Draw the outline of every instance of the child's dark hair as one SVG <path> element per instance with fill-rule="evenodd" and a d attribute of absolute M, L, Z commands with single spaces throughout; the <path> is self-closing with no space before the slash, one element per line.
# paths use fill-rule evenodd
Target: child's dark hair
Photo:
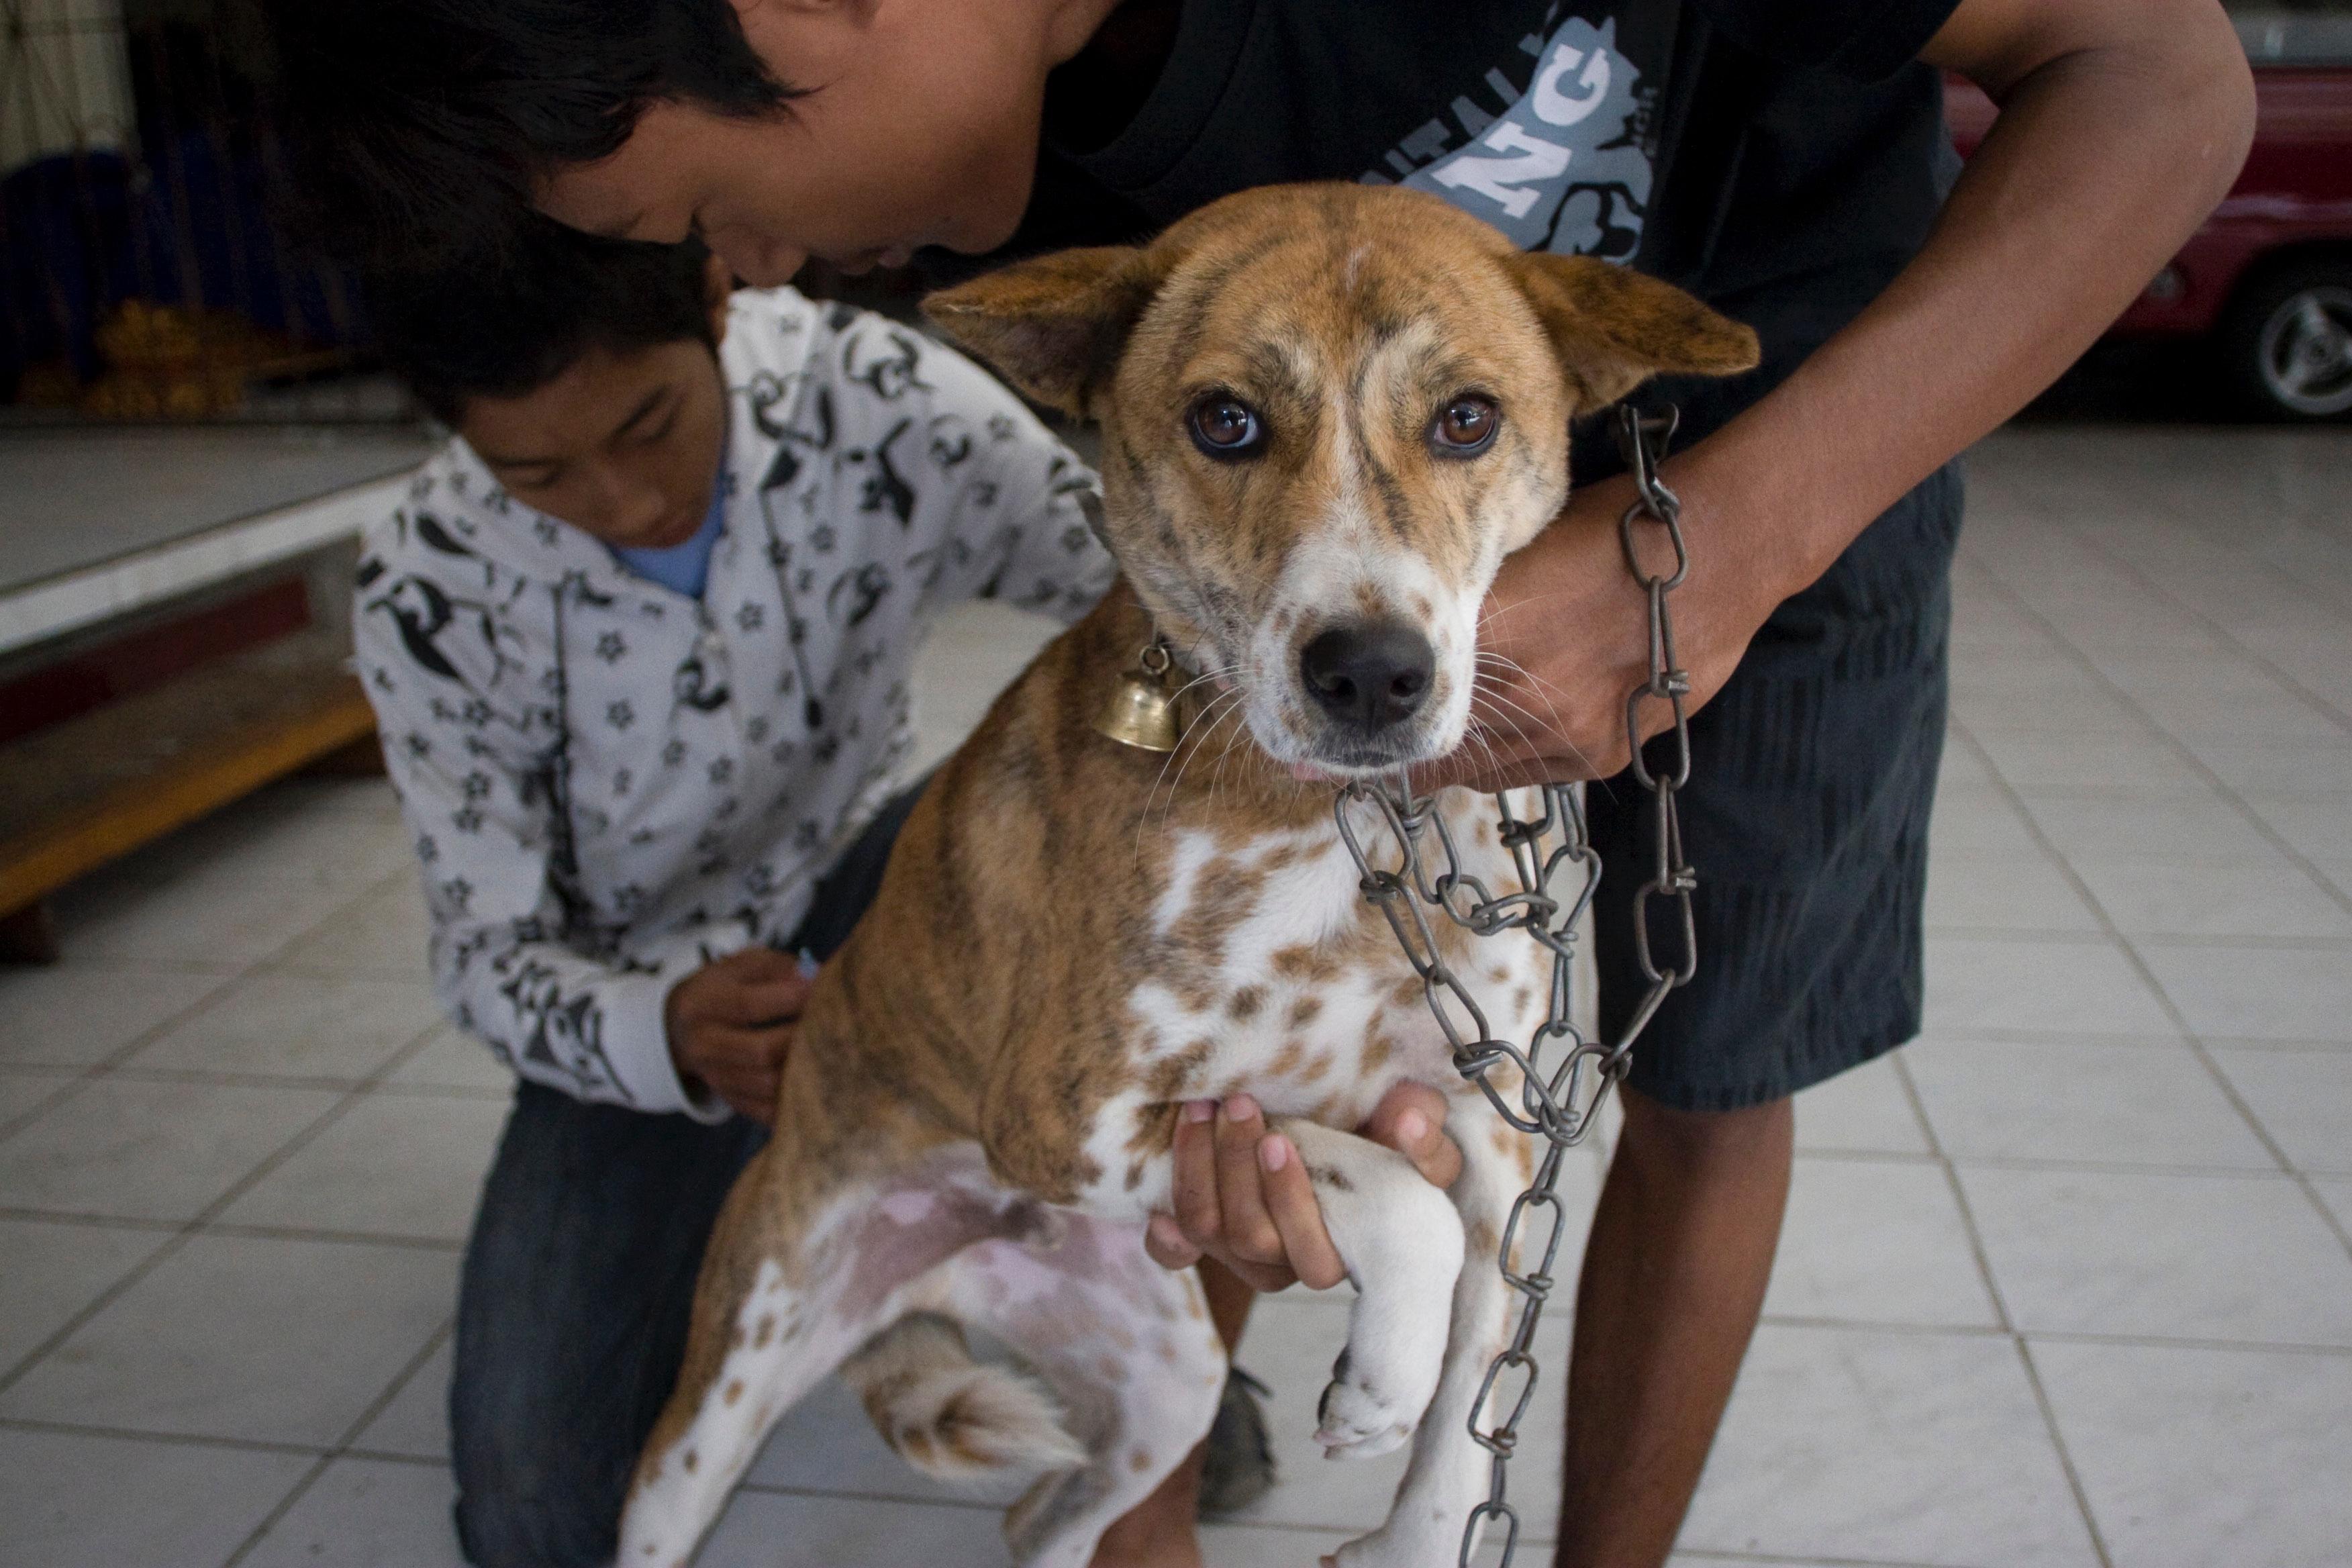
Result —
<path fill-rule="evenodd" d="M 396 250 L 428 258 L 503 247 L 540 180 L 561 166 L 601 159 L 623 146 L 642 110 L 657 101 L 682 101 L 728 115 L 752 117 L 782 108 L 798 90 L 772 76 L 747 42 L 730 0 L 268 0 L 278 52 L 278 110 L 300 198 L 296 216 L 311 238 L 352 259 L 382 262 Z"/>
<path fill-rule="evenodd" d="M 699 242 L 664 246 L 585 237 L 543 219 L 531 219 L 498 258 L 435 269 L 382 272 L 370 279 L 365 291 L 384 359 L 434 416 L 454 427 L 470 397 L 521 395 L 552 380 L 592 348 L 619 353 L 687 339 L 714 344 L 709 292 L 708 251 Z"/>

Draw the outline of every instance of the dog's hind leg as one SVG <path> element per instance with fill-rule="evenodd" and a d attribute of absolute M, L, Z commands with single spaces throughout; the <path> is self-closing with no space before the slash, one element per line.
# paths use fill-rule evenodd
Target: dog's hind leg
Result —
<path fill-rule="evenodd" d="M 688 1562 L 776 1420 L 826 1374 L 901 1315 L 929 1273 L 978 1239 L 1026 1234 L 1039 1223 L 1038 1207 L 986 1189 L 976 1146 L 940 1150 L 888 1176 L 807 1188 L 793 1186 L 782 1135 L 739 1178 L 706 1254 L 680 1378 L 642 1454 L 622 1522 L 618 1568 L 667 1568 Z"/>
<path fill-rule="evenodd" d="M 1007 1512 L 1005 1536 L 1023 1568 L 1086 1568 L 1104 1531 L 1149 1495 L 1208 1432 L 1222 1394 L 1227 1363 L 1195 1274 L 1163 1270 L 1145 1255 L 1137 1226 L 1068 1215 L 1061 1234 L 1045 1242 L 990 1242 L 968 1250 L 942 1272 L 942 1309 L 1008 1342 L 1051 1389 L 1061 1406 L 1061 1424 L 1086 1450 L 1087 1463 L 1045 1475 Z"/>
<path fill-rule="evenodd" d="M 806 1226 L 782 1207 L 784 1185 L 772 1142 L 740 1176 L 713 1232 L 698 1284 L 688 1349 L 677 1383 L 642 1453 L 622 1519 L 617 1564 L 631 1568 L 683 1568 L 777 1419 L 887 1319 L 858 1327 L 840 1321 L 834 1309 L 841 1280 L 815 1268 L 804 1241 L 829 1229 L 854 1199 L 848 1193 L 829 1198 Z"/>
<path fill-rule="evenodd" d="M 1496 1266 L 1501 1235 L 1516 1196 L 1528 1184 L 1534 1142 L 1500 1123 L 1475 1097 L 1465 1097 L 1452 1124 L 1464 1157 L 1464 1172 L 1446 1194 L 1459 1215 L 1468 1248 L 1452 1293 L 1450 1324 L 1442 1374 L 1415 1436 L 1412 1457 L 1386 1522 L 1378 1530 L 1342 1547 L 1334 1559 L 1340 1568 L 1423 1568 L 1423 1564 L 1455 1562 L 1468 1513 L 1488 1492 L 1491 1457 L 1469 1436 L 1469 1416 L 1489 1367 L 1515 1325 L 1517 1299 L 1502 1279 Z M 1502 1376 L 1480 1424 L 1488 1429 L 1507 1415 L 1524 1384 L 1520 1377 Z M 1538 1210 L 1526 1223 L 1533 1247 L 1543 1246 L 1545 1216 Z M 1538 1493 L 1550 1478 L 1538 1478 Z"/>

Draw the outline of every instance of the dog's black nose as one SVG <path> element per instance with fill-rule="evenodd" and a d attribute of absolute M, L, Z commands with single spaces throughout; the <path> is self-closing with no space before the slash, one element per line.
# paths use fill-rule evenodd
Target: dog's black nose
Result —
<path fill-rule="evenodd" d="M 1305 688 L 1328 714 L 1364 733 L 1375 733 L 1406 719 L 1418 709 L 1431 687 L 1434 665 L 1434 651 L 1427 639 L 1410 626 L 1391 622 L 1339 627 L 1325 631 L 1307 643 L 1300 655 Z"/>

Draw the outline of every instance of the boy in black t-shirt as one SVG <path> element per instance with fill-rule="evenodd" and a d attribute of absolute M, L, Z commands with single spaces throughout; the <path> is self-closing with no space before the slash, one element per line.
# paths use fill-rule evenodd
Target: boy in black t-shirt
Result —
<path fill-rule="evenodd" d="M 1658 1564 L 1673 1542 L 1759 1309 L 1788 1187 L 1792 1092 L 1905 1041 L 1918 1026 L 1926 826 L 1943 729 L 1948 568 L 1960 508 L 1953 456 L 2029 399 L 2097 335 L 2227 189 L 2252 134 L 2251 81 L 2215 0 L 1515 0 L 1443 7 L 1417 0 L 542 0 L 526 10 L 434 0 L 289 5 L 285 20 L 319 196 L 360 235 L 483 238 L 526 204 L 583 229 L 667 241 L 699 232 L 750 282 L 782 282 L 812 254 L 847 268 L 1133 240 L 1228 190 L 1305 178 L 1402 181 L 1441 194 L 1531 247 L 1605 256 L 1669 279 L 1761 332 L 1765 364 L 1737 383 L 1659 390 L 1684 406 L 1684 438 L 1665 474 L 1682 497 L 1695 571 L 1676 598 L 1681 660 L 1693 675 L 1695 774 L 1682 808 L 1690 858 L 1701 870 L 1698 979 L 1672 996 L 1643 1038 L 1579 1288 L 1559 1563 Z M 1622 704 L 1645 668 L 1643 601 L 1622 566 L 1614 524 L 1631 492 L 1609 455 L 1580 444 L 1571 506 L 1497 578 L 1491 638 L 1526 674 L 1497 679 L 1496 700 L 1546 719 L 1450 783 L 1610 776 L 1627 765 Z M 1316 1223 L 1299 1167 L 1261 1175 L 1256 1108 L 1237 1101 L 1179 1139 L 1180 1209 L 1154 1222 L 1154 1254 L 1175 1267 L 1209 1255 L 1259 1288 L 1291 1278 L 1273 1229 Z M 1104 1543 L 1103 1563 L 1197 1563 L 1182 1476 Z M 1969 75 L 2004 105 L 1999 123 L 1958 183 L 1940 121 L 1937 66 Z M 1605 1025 L 1636 997 L 1627 875 L 1607 881 L 1597 930 Z M 1450 1166 L 1433 1096 L 1391 1104 L 1375 1130 L 1443 1182 Z M 1613 864 L 1641 852 L 1627 789 L 1594 791 L 1594 835 Z"/>

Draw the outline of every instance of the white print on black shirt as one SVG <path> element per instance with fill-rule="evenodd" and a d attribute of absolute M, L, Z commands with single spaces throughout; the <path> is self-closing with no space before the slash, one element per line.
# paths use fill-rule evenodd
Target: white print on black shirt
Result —
<path fill-rule="evenodd" d="M 1488 68 L 1484 80 L 1496 108 L 1490 110 L 1465 95 L 1452 100 L 1460 138 L 1443 121 L 1432 120 L 1386 155 L 1402 184 L 1436 194 L 1502 230 L 1521 248 L 1629 260 L 1638 247 L 1650 199 L 1653 168 L 1646 142 L 1657 89 L 1618 47 L 1615 17 L 1594 24 L 1571 16 L 1546 38 L 1532 34 L 1520 41 L 1521 59 Z M 1392 183 L 1392 174 L 1375 170 L 1362 176 L 1367 183 Z M 1530 70 L 1524 88 L 1516 88 L 1507 69 Z"/>

